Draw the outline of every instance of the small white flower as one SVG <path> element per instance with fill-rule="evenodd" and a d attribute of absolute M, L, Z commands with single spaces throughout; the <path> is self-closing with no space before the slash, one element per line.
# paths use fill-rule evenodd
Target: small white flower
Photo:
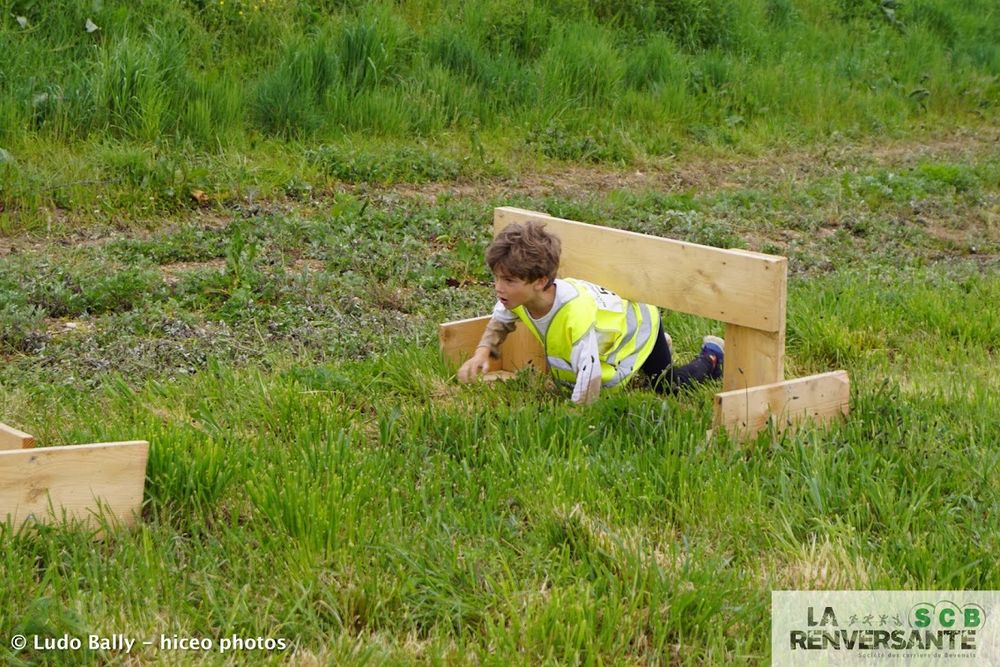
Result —
<path fill-rule="evenodd" d="M 88 33 L 92 33 L 98 31 L 100 28 L 88 17 L 85 24 L 85 28 Z"/>
<path fill-rule="evenodd" d="M 27 18 L 23 16 L 17 16 L 16 21 L 21 28 L 24 29 L 28 28 L 29 23 Z"/>

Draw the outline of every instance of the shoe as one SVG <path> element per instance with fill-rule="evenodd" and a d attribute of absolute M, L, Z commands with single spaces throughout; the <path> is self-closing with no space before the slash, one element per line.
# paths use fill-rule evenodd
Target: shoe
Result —
<path fill-rule="evenodd" d="M 717 379 L 722 377 L 724 358 L 724 348 L 725 344 L 723 339 L 719 337 L 710 335 L 703 336 L 703 345 L 699 355 L 709 360 L 712 364 L 711 377 Z"/>

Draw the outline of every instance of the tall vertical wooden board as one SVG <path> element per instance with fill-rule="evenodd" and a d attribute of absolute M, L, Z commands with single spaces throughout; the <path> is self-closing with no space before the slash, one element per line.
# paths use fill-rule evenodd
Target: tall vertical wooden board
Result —
<path fill-rule="evenodd" d="M 785 335 L 784 328 L 778 332 L 765 332 L 727 323 L 725 334 L 725 359 L 723 373 L 723 392 L 779 382 L 784 379 L 784 349 Z"/>
<path fill-rule="evenodd" d="M 769 297 L 773 302 L 774 311 L 778 314 L 774 330 L 760 330 L 726 322 L 726 350 L 723 380 L 723 391 L 727 391 L 784 381 L 784 368 L 787 297 L 787 258 L 782 258 L 774 267 L 776 279 Z"/>

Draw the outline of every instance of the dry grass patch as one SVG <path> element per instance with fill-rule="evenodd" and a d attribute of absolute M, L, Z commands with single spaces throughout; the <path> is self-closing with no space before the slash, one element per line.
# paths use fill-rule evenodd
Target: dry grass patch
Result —
<path fill-rule="evenodd" d="M 762 573 L 762 585 L 771 590 L 845 590 L 866 589 L 870 587 L 874 566 L 859 557 L 852 555 L 839 541 L 832 541 L 826 536 L 819 542 L 814 535 L 810 541 L 799 546 L 797 551 L 785 560 L 767 563 Z"/>

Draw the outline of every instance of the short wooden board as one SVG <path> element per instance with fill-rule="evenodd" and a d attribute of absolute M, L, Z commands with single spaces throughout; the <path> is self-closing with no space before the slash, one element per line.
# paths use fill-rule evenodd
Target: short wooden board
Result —
<path fill-rule="evenodd" d="M 848 372 L 840 370 L 776 383 L 719 393 L 715 397 L 715 426 L 725 428 L 737 438 L 750 438 L 766 428 L 772 417 L 776 428 L 781 431 L 788 427 L 807 420 L 822 424 L 846 416 L 849 412 L 850 386 Z"/>
<path fill-rule="evenodd" d="M 500 347 L 501 358 L 490 361 L 489 372 L 502 371 L 516 372 L 527 365 L 543 372 L 547 367 L 542 347 L 527 328 L 520 325 L 510 334 Z M 473 355 L 491 316 L 474 318 L 450 322 L 439 325 L 439 340 L 441 352 L 447 360 L 456 365 L 460 364 Z"/>
<path fill-rule="evenodd" d="M 516 329 L 510 333 L 500 348 L 502 370 L 514 373 L 525 367 L 530 367 L 537 371 L 547 372 L 548 366 L 542 345 L 525 325 L 518 323 Z"/>
<path fill-rule="evenodd" d="M 480 317 L 444 323 L 439 326 L 439 347 L 444 358 L 455 365 L 459 365 L 471 357 L 475 351 L 489 321 L 491 316 Z M 490 371 L 501 370 L 501 360 L 491 360 Z"/>
<path fill-rule="evenodd" d="M 132 525 L 140 514 L 148 459 L 148 444 L 145 440 L 4 451 L 0 452 L 0 522 L 8 520 L 16 527 L 28 522 L 51 523 L 65 520 L 86 522 L 93 527 L 99 527 L 98 517 L 102 514 L 109 520 Z"/>
<path fill-rule="evenodd" d="M 31 435 L 2 423 L 0 423 L 0 450 L 24 449 L 34 447 L 35 443 L 35 438 Z"/>
<path fill-rule="evenodd" d="M 784 361 L 785 333 L 783 328 L 778 332 L 766 332 L 727 323 L 725 330 L 725 355 L 723 377 L 723 391 L 728 391 L 770 384 L 784 380 Z"/>

